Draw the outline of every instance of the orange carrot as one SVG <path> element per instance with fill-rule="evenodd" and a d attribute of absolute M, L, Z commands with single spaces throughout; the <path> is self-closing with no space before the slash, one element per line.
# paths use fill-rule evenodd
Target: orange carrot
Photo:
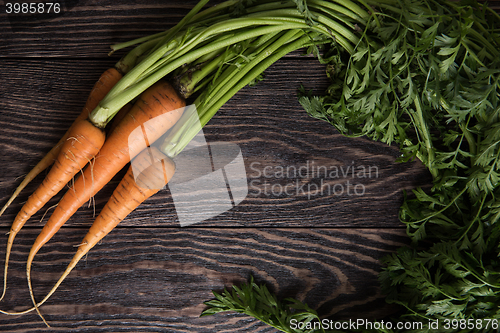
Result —
<path fill-rule="evenodd" d="M 4 270 L 4 295 L 6 288 L 8 263 L 14 239 L 17 234 L 29 218 L 34 214 L 42 207 L 70 181 L 77 173 L 81 171 L 98 152 L 105 140 L 105 135 L 103 131 L 92 124 L 87 120 L 82 120 L 72 126 L 69 136 L 61 147 L 61 151 L 56 160 L 53 166 L 42 183 L 28 199 L 17 215 L 11 227 L 7 244 L 6 256 Z"/>
<path fill-rule="evenodd" d="M 29 198 L 17 215 L 11 227 L 8 239 L 4 269 L 4 282 L 2 295 L 0 301 L 6 295 L 8 264 L 14 239 L 27 220 L 40 209 L 70 181 L 96 154 L 104 142 L 104 132 L 99 129 L 86 120 L 91 112 L 115 84 L 119 81 L 122 76 L 116 69 L 110 68 L 104 72 L 94 86 L 88 98 L 84 109 L 59 142 L 30 172 L 16 190 L 0 213 L 0 216 L 26 185 L 42 171 L 52 164 L 55 158 L 55 164 L 43 182 Z"/>
<path fill-rule="evenodd" d="M 78 209 L 101 189 L 133 158 L 162 135 L 175 124 L 182 114 L 185 102 L 168 82 L 161 80 L 153 85 L 144 92 L 127 115 L 108 138 L 96 157 L 92 167 L 87 167 L 84 172 L 62 198 L 36 240 L 32 248 L 32 252 L 36 253 Z M 159 116 L 164 117 L 162 121 L 157 120 Z"/>
<path fill-rule="evenodd" d="M 175 165 L 173 161 L 157 149 L 153 147 L 144 149 L 132 162 L 133 166 L 130 166 L 126 174 L 117 187 L 84 238 L 75 255 L 60 278 L 52 289 L 40 303 L 36 303 L 33 293 L 30 278 L 30 268 L 27 269 L 27 275 L 30 293 L 35 308 L 43 320 L 48 325 L 39 312 L 38 307 L 42 304 L 55 292 L 58 287 L 69 274 L 83 256 L 111 231 L 136 208 L 143 202 L 164 187 L 172 177 L 175 171 Z M 139 175 L 136 174 L 138 170 L 142 170 Z"/>
<path fill-rule="evenodd" d="M 111 134 L 97 155 L 93 164 L 86 167 L 84 172 L 75 182 L 59 202 L 57 206 L 35 241 L 30 251 L 27 263 L 27 271 L 30 271 L 33 258 L 40 249 L 83 204 L 89 200 L 113 178 L 128 162 L 172 127 L 181 116 L 184 108 L 185 102 L 168 82 L 160 80 L 145 91 L 141 95 L 128 114 Z M 164 119 L 158 120 L 159 116 Z"/>
<path fill-rule="evenodd" d="M 94 86 L 89 96 L 81 114 L 75 119 L 72 126 L 81 120 L 87 119 L 87 118 L 90 113 L 98 104 L 117 82 L 121 79 L 122 75 L 114 68 L 110 68 L 104 72 Z M 66 140 L 69 134 L 71 127 L 68 130 L 60 140 L 44 157 L 25 177 L 21 183 L 0 211 L 0 217 L 20 193 L 34 178 L 53 163 L 60 151 L 63 144 Z"/>

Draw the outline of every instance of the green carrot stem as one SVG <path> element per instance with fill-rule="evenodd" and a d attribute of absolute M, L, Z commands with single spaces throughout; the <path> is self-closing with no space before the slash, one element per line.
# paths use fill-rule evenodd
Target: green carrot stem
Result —
<path fill-rule="evenodd" d="M 133 99 L 158 80 L 185 64 L 196 60 L 210 53 L 215 52 L 238 42 L 266 34 L 293 29 L 308 29 L 333 38 L 341 46 L 351 54 L 354 50 L 352 44 L 356 44 L 360 41 L 351 29 L 352 25 L 348 19 L 337 22 L 331 15 L 327 16 L 329 9 L 321 8 L 321 12 L 314 12 L 320 24 L 309 26 L 301 16 L 297 9 L 282 9 L 271 11 L 253 13 L 249 16 L 218 22 L 206 28 L 192 26 L 188 31 L 182 30 L 186 24 L 198 17 L 207 17 L 207 12 L 197 13 L 208 0 L 202 0 L 180 23 L 163 35 L 153 51 L 124 76 L 120 81 L 91 113 L 90 120 L 97 126 L 105 126 L 121 107 Z M 363 17 L 367 14 L 358 6 L 347 0 L 337 0 L 336 2 L 356 11 Z M 278 3 L 273 3 L 272 7 L 277 8 Z M 274 14 L 271 18 L 268 14 Z M 344 24 L 348 25 L 348 29 Z M 204 75 L 211 71 L 207 71 Z"/>
<path fill-rule="evenodd" d="M 366 12 L 362 7 L 355 3 L 351 1 L 347 0 L 333 0 L 333 2 L 335 2 L 351 10 L 352 12 L 359 13 L 360 15 L 363 19 L 367 19 L 370 17 L 370 13 Z M 373 8 L 368 5 L 365 1 L 361 0 L 357 0 L 357 2 L 361 4 L 362 6 L 366 8 L 371 12 L 373 11 Z"/>
<path fill-rule="evenodd" d="M 202 70 L 204 66 L 220 56 L 223 53 L 220 49 L 205 55 L 194 61 L 190 64 L 187 64 L 177 69 L 171 73 L 171 77 L 172 83 L 177 86 L 181 89 L 187 90 L 194 91 L 200 83 L 188 90 L 186 86 L 191 80 L 185 78 L 186 76 L 190 78 L 192 77 L 193 73 Z M 206 74 L 209 75 L 209 73 Z"/>
<path fill-rule="evenodd" d="M 434 159 L 434 148 L 432 142 L 431 136 L 429 130 L 427 126 L 427 122 L 424 118 L 421 102 L 419 97 L 415 97 L 414 101 L 416 113 L 416 117 L 415 121 L 418 125 L 417 127 L 421 135 L 428 155 L 426 159 L 420 158 L 424 163 L 427 162 L 426 164 L 434 179 L 438 176 L 438 171 L 433 167 Z"/>
<path fill-rule="evenodd" d="M 150 75 L 142 80 L 131 85 L 127 88 L 119 91 L 110 98 L 108 94 L 94 110 L 90 114 L 89 119 L 97 126 L 104 127 L 121 108 L 149 87 L 168 74 L 185 63 L 189 63 L 204 55 L 219 49 L 235 44 L 244 40 L 270 33 L 283 30 L 310 28 L 306 24 L 286 23 L 284 24 L 279 24 L 254 28 L 219 42 L 212 43 L 198 49 L 194 50 L 166 64 Z M 132 69 L 118 84 L 140 66 L 144 62 L 149 59 L 149 57 Z M 159 49 L 155 53 L 163 50 Z"/>
<path fill-rule="evenodd" d="M 483 7 L 499 21 L 500 21 L 500 14 L 498 12 L 491 8 L 486 4 L 482 4 Z"/>
<path fill-rule="evenodd" d="M 180 23 L 173 28 L 162 32 L 121 43 L 115 44 L 111 46 L 112 52 L 134 45 L 139 44 L 158 38 L 162 38 L 169 34 L 172 37 L 175 33 L 173 29 L 180 31 L 182 27 L 206 25 L 213 23 L 213 21 L 222 21 L 231 18 L 231 14 L 220 14 L 227 11 L 233 6 L 237 4 L 240 0 L 230 0 L 206 9 L 200 12 L 199 11 L 209 0 L 202 0 L 197 5 Z M 366 19 L 371 15 L 353 2 L 348 0 L 342 0 L 334 1 L 337 5 L 329 1 L 319 0 L 309 0 L 310 5 L 320 6 L 331 9 L 332 13 L 337 12 L 360 22 L 360 18 Z M 274 2 L 266 2 L 247 7 L 245 10 L 247 14 L 262 12 L 274 9 L 285 8 L 295 8 L 296 4 L 291 1 L 284 2 L 282 1 L 276 1 Z"/>
<path fill-rule="evenodd" d="M 359 41 L 359 37 L 354 33 L 341 24 L 323 15 L 317 14 L 317 18 L 318 22 L 327 26 L 330 30 L 330 34 L 336 38 L 338 43 L 342 45 L 347 44 L 345 40 L 346 39 L 356 45 Z M 343 47 L 350 53 L 354 52 L 353 48 Z"/>
<path fill-rule="evenodd" d="M 193 62 L 193 65 L 200 65 L 209 61 L 220 55 L 221 52 L 218 50 L 211 53 L 205 55 L 201 57 L 197 60 Z"/>
<path fill-rule="evenodd" d="M 182 55 L 187 53 L 199 44 L 215 35 L 228 32 L 235 32 L 235 31 L 247 29 L 253 26 L 264 25 L 280 25 L 283 23 L 281 21 L 275 18 L 271 17 L 257 18 L 238 18 L 216 23 L 212 25 L 206 29 L 202 31 L 196 36 L 190 39 L 181 45 L 178 51 L 177 55 Z"/>
<path fill-rule="evenodd" d="M 200 0 L 196 5 L 196 6 L 191 9 L 187 15 L 183 17 L 179 23 L 177 24 L 170 30 L 168 32 L 158 44 L 158 46 L 152 50 L 153 52 L 167 42 L 180 31 L 181 31 L 184 26 L 188 23 L 189 23 L 192 18 L 207 4 L 209 0 Z"/>
<path fill-rule="evenodd" d="M 203 11 L 199 13 L 194 16 L 192 22 L 201 22 L 210 18 L 214 16 L 214 15 L 217 17 L 221 16 L 220 12 L 224 12 L 239 2 L 239 0 L 229 0 L 206 9 Z"/>
<path fill-rule="evenodd" d="M 472 155 L 475 155 L 477 152 L 477 148 L 476 141 L 473 136 L 473 135 L 467 126 L 469 122 L 469 119 L 464 127 L 464 123 L 460 123 L 459 126 L 463 133 L 466 139 L 469 146 L 469 150 Z M 451 108 L 447 101 L 442 97 L 441 96 L 439 102 L 442 108 L 449 114 L 451 114 L 450 109 Z"/>
<path fill-rule="evenodd" d="M 311 8 L 319 8 L 321 7 L 329 9 L 331 12 L 341 14 L 361 23 L 367 20 L 370 16 L 370 14 L 360 7 L 356 5 L 350 1 L 342 1 L 341 5 L 337 5 L 329 1 L 319 0 L 309 0 L 308 3 Z"/>
<path fill-rule="evenodd" d="M 356 29 L 356 23 L 355 22 L 363 22 L 363 25 L 364 25 L 364 21 L 362 21 L 360 17 L 358 17 L 358 20 L 353 20 L 355 21 L 353 22 L 347 20 L 330 9 L 325 7 L 319 6 L 312 4 L 314 5 L 309 5 L 311 11 L 316 13 L 320 13 L 331 19 L 333 19 L 338 22 L 341 22 L 349 28 L 349 31 L 355 31 Z"/>
<path fill-rule="evenodd" d="M 221 81 L 213 90 L 217 92 L 214 94 L 210 94 L 205 98 L 205 102 L 202 108 L 209 108 L 217 102 L 222 96 L 226 94 L 228 87 L 233 87 L 244 78 L 251 69 L 257 66 L 261 62 L 265 60 L 269 55 L 273 53 L 280 47 L 300 33 L 303 34 L 303 31 L 295 30 L 290 30 L 282 35 L 276 41 L 259 52 L 259 54 L 252 59 L 249 63 L 242 67 L 237 69 L 233 69 L 234 75 L 228 80 Z"/>
<path fill-rule="evenodd" d="M 104 100 L 108 100 L 114 98 L 118 94 L 123 91 L 134 83 L 137 78 L 146 70 L 162 57 L 165 53 L 176 48 L 178 43 L 175 39 L 170 42 L 166 44 L 162 47 L 158 49 L 152 54 L 139 63 L 124 76 L 122 78 L 110 91 L 106 96 Z"/>
<path fill-rule="evenodd" d="M 201 105 L 196 115 L 191 115 L 191 118 L 199 117 L 199 119 L 192 119 L 190 124 L 193 126 L 186 126 L 176 129 L 174 125 L 173 130 L 164 140 L 160 149 L 164 153 L 169 156 L 174 157 L 179 154 L 196 135 L 199 131 L 227 101 L 231 98 L 240 90 L 252 81 L 270 66 L 285 55 L 291 52 L 306 46 L 311 42 L 310 36 L 304 36 L 294 41 L 286 44 L 279 47 L 277 51 L 269 55 L 268 50 L 261 53 L 266 54 L 266 58 L 253 61 L 245 66 L 247 73 L 233 86 L 228 85 L 229 89 L 226 89 L 224 94 L 218 94 L 219 98 L 217 101 L 207 104 L 202 102 L 200 97 L 195 101 L 195 105 Z M 300 31 L 292 31 L 287 36 L 289 40 L 293 33 L 304 33 Z"/>
<path fill-rule="evenodd" d="M 150 41 L 153 39 L 159 39 L 170 31 L 168 30 L 158 33 L 139 38 L 125 42 L 112 45 L 109 47 L 113 50 L 107 55 L 110 55 L 119 50 L 135 45 L 142 44 L 146 42 Z"/>
<path fill-rule="evenodd" d="M 121 80 L 110 92 L 104 100 L 114 98 L 116 92 L 124 90 L 140 77 L 148 76 L 153 72 L 162 67 L 164 64 L 172 62 L 174 58 L 179 57 L 188 53 L 196 47 L 207 40 L 212 37 L 217 36 L 217 43 L 222 42 L 223 37 L 217 35 L 221 33 L 229 33 L 236 30 L 250 27 L 256 25 L 278 25 L 282 23 L 272 19 L 252 19 L 245 18 L 241 19 L 234 19 L 217 23 L 196 33 L 192 36 L 180 42 L 176 40 L 171 41 L 159 48 L 138 65 Z M 176 50 L 169 56 L 163 57 L 166 51 Z M 167 47 L 174 43 L 176 47 Z M 161 59 L 162 61 L 156 62 Z"/>
<path fill-rule="evenodd" d="M 305 33 L 300 30 L 292 30 L 283 37 L 276 44 L 282 44 L 278 51 L 273 52 L 270 56 L 257 57 L 248 65 L 250 66 L 244 68 L 244 75 L 243 71 L 239 71 L 237 75 L 232 81 L 237 81 L 234 85 L 229 84 L 230 89 L 223 94 L 218 94 L 214 103 L 210 103 L 205 106 L 206 110 L 200 117 L 200 123 L 203 126 L 210 120 L 220 107 L 221 107 L 240 90 L 247 85 L 274 63 L 285 55 L 302 47 L 311 42 L 310 36 L 306 35 L 291 43 L 283 45 L 280 41 L 288 39 L 299 34 L 303 35 Z M 262 52 L 262 54 L 269 54 L 267 50 Z M 277 46 L 273 44 L 271 48 L 275 48 Z M 238 81 L 235 78 L 240 78 Z"/>
<path fill-rule="evenodd" d="M 285 40 L 283 39 L 284 32 L 278 32 L 274 38 L 270 39 L 265 39 L 264 48 L 259 47 L 253 57 L 254 61 L 241 61 L 238 65 L 232 64 L 227 64 L 225 69 L 222 74 L 209 89 L 195 100 L 194 105 L 196 108 L 196 112 L 186 112 L 170 131 L 164 140 L 160 149 L 170 157 L 176 156 L 194 137 L 203 127 L 199 120 L 208 108 L 218 97 L 223 96 L 231 86 L 235 84 L 240 80 L 233 78 L 244 69 L 246 74 L 252 67 L 257 66 L 263 59 L 271 55 L 272 50 L 275 49 L 288 40 L 295 32 L 288 32 Z M 272 42 L 273 48 L 269 47 Z M 279 36 L 283 38 L 278 41 Z M 246 56 L 250 56 L 248 51 Z M 222 88 L 223 92 L 219 93 Z M 260 41 L 263 41 L 261 36 Z"/>
<path fill-rule="evenodd" d="M 325 33 L 329 33 L 339 39 L 346 39 L 355 44 L 360 40 L 352 31 L 353 30 L 348 29 L 343 25 L 323 15 L 312 10 L 309 11 L 316 15 L 318 22 L 323 24 L 313 28 L 322 29 Z M 304 22 L 301 13 L 296 9 L 278 9 L 265 13 L 271 17 L 275 17 L 276 20 L 280 20 L 288 22 Z M 332 30 L 328 31 L 324 26 L 326 26 Z M 253 15 L 249 15 L 248 17 L 253 17 Z"/>
<path fill-rule="evenodd" d="M 150 50 L 150 55 L 138 64 L 119 81 L 107 95 L 106 98 L 111 99 L 117 92 L 122 91 L 132 84 L 141 74 L 162 57 L 168 52 L 174 49 L 178 46 L 177 40 L 172 38 L 179 33 L 184 26 L 209 0 L 201 0 L 175 27 L 167 31 L 155 48 Z"/>
<path fill-rule="evenodd" d="M 215 70 L 229 55 L 225 53 L 220 54 L 220 55 L 201 67 L 200 69 L 191 73 L 187 73 L 181 77 L 179 81 L 176 85 L 178 91 L 185 100 L 190 96 L 191 96 L 195 89 L 203 79 Z"/>
<path fill-rule="evenodd" d="M 186 25 L 201 9 L 201 8 L 207 4 L 209 0 L 201 0 L 182 20 L 171 29 L 155 34 L 147 36 L 130 41 L 113 45 L 111 47 L 112 50 L 109 55 L 118 50 L 137 44 L 141 44 L 126 55 L 116 66 L 124 73 L 127 73 L 129 69 L 133 67 L 137 58 L 145 53 L 145 51 L 155 51 L 159 46 L 164 44 L 168 41 Z M 155 43 L 156 47 L 152 48 Z"/>
<path fill-rule="evenodd" d="M 185 136 L 192 138 L 201 130 L 199 113 L 203 113 L 206 102 L 214 98 L 213 96 L 221 89 L 229 87 L 228 81 L 238 73 L 238 69 L 244 66 L 248 66 L 248 60 L 244 60 L 240 58 L 239 62 L 224 65 L 225 69 L 219 76 L 216 72 L 213 76 L 217 77 L 216 81 L 209 87 L 207 91 L 198 97 L 194 103 L 197 109 L 196 111 L 191 110 L 185 112 L 181 118 L 168 133 L 164 141 L 164 146 L 163 150 L 169 153 L 172 158 L 178 154 L 177 145 L 181 139 Z M 264 51 L 270 44 L 275 42 L 282 33 L 268 34 L 260 36 L 252 43 L 253 47 L 246 49 L 242 56 L 248 58 L 254 58 L 256 54 Z M 208 84 L 212 78 L 208 78 L 196 87 L 198 88 Z M 255 62 L 249 66 L 256 66 Z M 185 144 L 182 148 L 187 144 L 187 140 Z"/>
<path fill-rule="evenodd" d="M 357 21 L 360 21 L 360 18 L 367 19 L 370 15 L 364 10 L 353 2 L 348 0 L 341 0 L 335 1 L 339 5 L 332 4 L 331 2 L 322 0 L 315 0 L 313 1 L 307 1 L 311 4 L 319 5 L 330 9 Z M 215 21 L 220 22 L 234 17 L 230 13 L 220 14 L 220 12 L 226 11 L 239 2 L 237 1 L 227 1 L 221 4 L 217 5 L 197 14 L 192 20 L 193 24 L 198 25 L 206 25 L 211 24 Z M 245 8 L 245 12 L 246 14 L 241 17 L 245 17 L 251 14 L 260 13 L 275 9 L 296 8 L 296 4 L 292 1 L 276 1 L 274 2 L 265 2 L 256 4 Z"/>
<path fill-rule="evenodd" d="M 200 48 L 216 41 L 220 42 L 234 35 L 230 32 L 224 34 L 220 35 L 215 35 L 208 39 L 200 42 L 198 44 L 194 44 L 188 49 L 181 50 L 181 45 L 184 45 L 185 40 L 179 42 L 179 46 L 174 50 L 167 55 L 163 57 L 158 61 L 151 66 L 137 77 L 135 81 L 139 81 L 153 73 L 166 64 L 187 53 L 192 49 L 196 48 Z M 210 58 L 212 54 L 217 53 L 222 51 L 219 50 L 215 50 L 212 52 L 204 55 L 197 59 L 192 62 L 199 63 L 205 61 Z M 192 33 L 191 39 L 199 34 L 199 31 Z"/>
<path fill-rule="evenodd" d="M 114 97 L 116 93 L 125 89 L 138 79 L 140 76 L 144 76 L 145 71 L 149 69 L 166 53 L 176 49 L 176 57 L 186 53 L 203 40 L 224 31 L 235 30 L 258 24 L 278 24 L 274 21 L 279 20 L 290 22 L 299 21 L 296 17 L 298 13 L 297 9 L 282 12 L 278 18 L 274 17 L 270 20 L 261 16 L 267 14 L 261 12 L 252 14 L 252 18 L 235 19 L 227 21 L 218 22 L 203 31 L 199 33 L 199 35 L 180 45 L 176 44 L 176 40 L 172 40 L 172 37 L 184 27 L 195 14 L 209 0 L 202 0 L 181 22 L 167 32 L 166 35 L 161 34 L 161 40 L 146 59 L 139 64 L 118 83 L 107 96 L 107 99 Z M 357 44 L 356 35 L 340 24 L 321 14 L 319 18 L 324 25 L 315 28 L 331 35 L 338 40 L 339 44 L 350 52 L 354 51 L 347 41 L 348 40 Z M 360 15 L 365 15 L 364 11 L 347 0 L 343 0 L 338 3 L 346 3 L 358 10 Z M 171 61 L 171 57 L 167 57 L 163 62 Z M 276 7 L 278 3 L 272 3 L 272 7 Z M 154 66 L 158 66 L 163 63 L 159 63 Z M 348 24 L 350 22 L 342 21 Z M 262 20 L 257 22 L 255 20 Z"/>
<path fill-rule="evenodd" d="M 467 32 L 479 41 L 482 45 L 486 47 L 492 56 L 493 59 L 497 57 L 498 57 L 499 53 L 498 49 L 493 45 L 480 33 L 473 28 L 472 28 L 467 31 Z"/>
<path fill-rule="evenodd" d="M 158 37 L 147 41 L 139 45 L 133 49 L 131 51 L 118 61 L 115 67 L 124 74 L 128 73 L 137 63 L 137 59 L 143 55 L 151 49 L 155 45 L 160 41 L 161 37 Z"/>
<path fill-rule="evenodd" d="M 222 38 L 216 34 L 228 30 L 235 30 L 244 28 L 255 23 L 266 24 L 271 24 L 276 21 L 285 21 L 290 23 L 295 22 L 295 23 L 304 22 L 300 14 L 297 9 L 290 9 L 286 10 L 268 11 L 254 13 L 238 19 L 225 20 L 219 21 L 200 33 L 197 37 L 191 38 L 185 43 L 180 43 L 179 49 L 175 52 L 175 56 L 179 56 L 193 48 L 203 41 L 209 38 Z M 341 22 L 348 25 L 352 29 L 348 29 L 341 24 L 323 15 L 319 15 L 322 25 L 313 28 L 323 31 L 326 34 L 330 34 L 337 39 L 340 44 L 350 52 L 354 51 L 349 44 L 348 40 L 354 43 L 358 41 L 356 35 L 350 30 L 354 30 L 354 26 L 349 22 L 341 18 Z M 156 67 L 162 66 L 162 62 L 170 62 L 172 57 L 166 57 L 160 62 L 155 64 Z M 140 76 L 146 76 L 156 68 L 150 67 L 148 72 L 143 72 Z M 277 6 L 273 2 L 273 7 Z"/>
<path fill-rule="evenodd" d="M 216 73 L 211 73 L 211 75 L 206 78 L 198 83 L 193 89 L 191 95 L 193 95 L 199 91 L 199 90 L 203 89 L 210 84 L 210 80 L 214 78 L 216 75 Z"/>
<path fill-rule="evenodd" d="M 236 61 L 230 65 L 218 76 L 217 80 L 213 82 L 209 90 L 203 94 L 204 104 L 213 99 L 215 95 L 222 89 L 229 86 L 230 82 L 238 72 L 237 69 L 243 66 L 247 66 L 247 63 L 271 44 L 276 42 L 282 32 L 274 34 L 270 34 L 263 36 L 259 39 L 258 43 L 260 43 L 256 49 L 250 49 L 250 48 L 243 53 L 241 58 Z"/>

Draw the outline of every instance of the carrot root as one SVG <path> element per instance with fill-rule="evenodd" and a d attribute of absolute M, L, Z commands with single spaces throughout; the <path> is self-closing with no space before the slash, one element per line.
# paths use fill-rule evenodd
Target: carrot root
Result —
<path fill-rule="evenodd" d="M 4 268 L 4 282 L 2 299 L 6 292 L 8 265 L 11 251 L 15 237 L 30 217 L 34 214 L 41 208 L 71 180 L 97 153 L 104 143 L 105 137 L 104 132 L 96 127 L 86 120 L 82 120 L 73 126 L 69 136 L 63 146 L 59 155 L 50 171 L 42 183 L 29 198 L 15 218 L 10 230 L 7 243 L 6 256 Z"/>
<path fill-rule="evenodd" d="M 175 165 L 173 161 L 160 152 L 155 148 L 147 148 L 135 158 L 124 177 L 113 193 L 109 200 L 90 228 L 79 247 L 76 253 L 60 278 L 51 290 L 40 303 L 36 303 L 32 288 L 31 279 L 31 265 L 36 252 L 32 250 L 28 259 L 27 266 L 27 273 L 28 283 L 33 304 L 39 315 L 48 327 L 48 324 L 39 311 L 38 307 L 44 303 L 57 289 L 81 259 L 125 218 L 143 202 L 163 188 L 173 176 L 175 169 Z M 142 170 L 139 175 L 134 174 L 134 170 Z"/>
<path fill-rule="evenodd" d="M 82 112 L 75 120 L 72 125 L 60 140 L 37 164 L 24 178 L 20 185 L 16 189 L 7 202 L 0 211 L 0 217 L 26 186 L 44 170 L 48 168 L 56 159 L 60 151 L 63 144 L 66 140 L 72 127 L 75 124 L 82 120 L 87 119 L 90 113 L 98 104 L 117 82 L 121 79 L 122 75 L 114 68 L 110 68 L 104 72 L 94 86 L 89 96 L 85 106 Z"/>
<path fill-rule="evenodd" d="M 59 202 L 53 213 L 36 239 L 30 251 L 27 262 L 27 274 L 30 293 L 34 307 L 42 319 L 47 323 L 40 313 L 32 291 L 31 280 L 31 266 L 35 256 L 40 249 L 83 204 L 91 198 L 115 176 L 127 163 L 160 137 L 178 121 L 184 110 L 185 102 L 168 82 L 160 80 L 142 93 L 128 114 L 117 126 L 110 135 L 97 155 L 91 168 L 87 166 L 84 172 L 75 182 L 74 186 L 70 188 Z M 125 211 L 121 210 L 117 213 L 113 223 L 117 224 L 124 218 L 144 200 L 158 191 L 160 188 L 140 191 L 134 190 L 136 196 L 140 194 L 144 197 L 140 203 L 128 205 Z M 95 242 L 84 240 L 85 243 L 94 245 L 107 233 L 103 230 L 97 230 L 91 228 L 94 234 L 103 236 L 100 238 L 95 236 Z M 151 185 L 151 181 L 143 177 L 136 181 L 143 186 Z M 111 199 L 107 209 L 114 206 L 117 211 L 116 199 Z M 164 168 L 166 164 L 161 162 L 162 177 L 168 174 Z M 103 218 L 107 213 L 103 210 L 96 220 Z M 146 170 L 152 171 L 150 167 L 140 174 L 147 174 Z M 90 182 L 91 186 L 85 185 L 86 179 Z M 131 183 L 130 176 L 125 178 Z M 93 223 L 98 226 L 103 223 Z M 107 216 L 105 220 L 112 218 Z"/>
<path fill-rule="evenodd" d="M 73 130 L 75 125 L 88 118 L 90 113 L 98 104 L 118 81 L 122 78 L 122 74 L 115 68 L 110 68 L 103 73 L 95 84 L 87 100 L 82 112 L 76 119 L 65 134 L 60 140 L 37 164 L 24 178 L 20 185 L 16 189 L 7 202 L 0 211 L 0 217 L 18 196 L 26 186 L 44 170 L 46 169 L 56 161 L 63 147 Z M 14 235 L 12 238 L 10 236 L 8 241 L 4 273 L 4 281 L 2 294 L 0 297 L 0 301 L 3 300 L 6 293 L 7 283 L 7 268 Z"/>

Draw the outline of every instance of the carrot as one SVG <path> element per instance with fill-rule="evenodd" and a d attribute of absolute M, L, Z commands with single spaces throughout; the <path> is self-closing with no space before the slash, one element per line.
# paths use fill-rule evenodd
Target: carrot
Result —
<path fill-rule="evenodd" d="M 36 253 L 76 211 L 80 207 L 89 200 L 103 187 L 133 158 L 172 127 L 182 114 L 185 103 L 182 99 L 168 82 L 161 80 L 149 88 L 143 93 L 124 119 L 114 130 L 108 138 L 96 157 L 92 167 L 87 167 L 84 172 L 62 198 L 36 240 L 32 248 L 32 252 Z M 160 116 L 166 117 L 161 121 L 155 118 Z"/>
<path fill-rule="evenodd" d="M 113 178 L 128 162 L 172 127 L 182 114 L 185 102 L 168 82 L 160 80 L 149 88 L 141 95 L 128 114 L 111 134 L 97 155 L 93 164 L 86 167 L 83 173 L 61 199 L 51 216 L 36 239 L 30 251 L 27 262 L 27 271 L 29 275 L 33 258 L 39 250 L 82 205 L 89 200 Z M 163 119 L 159 120 L 160 115 Z"/>
<path fill-rule="evenodd" d="M 39 210 L 73 178 L 96 154 L 104 142 L 104 133 L 86 120 L 91 112 L 118 81 L 122 76 L 116 69 L 110 68 L 104 72 L 94 86 L 81 113 L 58 143 L 28 174 L 0 212 L 0 216 L 30 181 L 55 161 L 55 165 L 47 175 L 44 181 L 30 197 L 17 215 L 11 227 L 8 239 L 4 269 L 4 283 L 1 301 L 6 294 L 8 265 L 14 238 L 29 218 Z"/>
<path fill-rule="evenodd" d="M 29 218 L 34 214 L 42 207 L 56 194 L 79 172 L 88 164 L 89 160 L 94 157 L 102 146 L 105 140 L 105 135 L 103 131 L 92 124 L 87 120 L 82 120 L 72 126 L 69 136 L 62 146 L 61 151 L 56 160 L 53 166 L 42 183 L 28 199 L 16 217 L 11 227 L 7 243 L 6 258 L 4 270 L 4 293 L 5 295 L 7 277 L 8 263 L 14 239 L 17 234 Z"/>
<path fill-rule="evenodd" d="M 80 115 L 75 120 L 72 126 L 81 120 L 86 119 L 90 113 L 98 104 L 117 82 L 121 79 L 122 75 L 114 68 L 110 68 L 104 72 L 94 86 Z M 60 140 L 38 163 L 25 177 L 21 183 L 0 211 L 0 217 L 25 187 L 39 174 L 53 163 L 60 151 L 63 144 L 68 137 L 71 127 L 68 130 Z"/>
<path fill-rule="evenodd" d="M 75 255 L 56 284 L 42 301 L 37 304 L 34 297 L 30 279 L 30 270 L 27 268 L 27 275 L 30 293 L 35 308 L 43 320 L 48 325 L 37 308 L 51 296 L 80 260 L 87 253 L 101 240 L 109 233 L 136 208 L 147 199 L 155 194 L 169 182 L 175 171 L 175 165 L 173 161 L 153 146 L 142 151 L 133 161 L 127 172 L 98 216 L 90 228 L 87 234 L 84 238 Z M 138 170 L 142 170 L 138 176 Z"/>

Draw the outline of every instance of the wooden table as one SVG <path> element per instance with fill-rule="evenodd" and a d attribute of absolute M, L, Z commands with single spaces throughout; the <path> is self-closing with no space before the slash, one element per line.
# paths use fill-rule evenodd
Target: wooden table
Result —
<path fill-rule="evenodd" d="M 248 195 L 239 205 L 220 215 L 187 227 L 180 227 L 170 191 L 164 190 L 145 202 L 89 253 L 41 310 L 53 328 L 47 329 L 37 315 L 0 316 L 0 331 L 11 332 L 275 332 L 270 328 L 249 317 L 232 313 L 199 318 L 212 291 L 244 282 L 252 275 L 282 297 L 294 297 L 306 302 L 323 316 L 333 319 L 380 319 L 395 313 L 397 308 L 387 305 L 379 289 L 377 278 L 383 256 L 408 243 L 404 228 L 398 219 L 398 211 L 403 199 L 403 190 L 428 185 L 431 179 L 420 162 L 397 164 L 398 148 L 362 138 L 345 138 L 327 123 L 309 117 L 297 102 L 296 93 L 300 84 L 320 94 L 328 85 L 322 64 L 297 52 L 283 58 L 266 71 L 265 79 L 256 86 L 244 88 L 219 111 L 203 131 L 208 142 L 231 142 L 241 149 L 250 186 Z M 164 30 L 177 23 L 197 1 L 163 1 L 157 0 L 119 1 L 61 0 L 61 11 L 58 15 L 6 16 L 3 3 L 0 15 L 0 164 L 0 205 L 4 204 L 21 179 L 60 138 L 80 111 L 94 82 L 105 69 L 113 65 L 123 53 L 107 56 L 109 45 Z M 119 179 L 117 178 L 95 197 L 95 207 L 83 207 L 36 256 L 32 274 L 34 291 L 38 298 L 46 294 L 64 269 L 93 219 L 94 213 L 100 211 Z M 31 305 L 25 275 L 25 263 L 31 244 L 43 225 L 41 221 L 46 210 L 58 202 L 60 194 L 30 220 L 16 239 L 10 263 L 8 291 L 0 306 L 3 310 L 22 310 Z M 326 168 L 346 171 L 348 167 L 372 167 L 373 174 L 363 177 L 341 174 L 337 177 L 308 174 L 285 177 L 272 172 L 285 168 L 307 168 L 311 163 Z M 43 179 L 41 174 L 22 194 L 0 219 L 0 264 L 3 268 L 5 247 L 9 227 L 21 205 Z M 319 184 L 322 179 L 333 185 L 351 182 L 364 192 L 317 193 L 292 184 Z M 290 184 L 296 191 L 289 195 L 278 190 Z"/>

